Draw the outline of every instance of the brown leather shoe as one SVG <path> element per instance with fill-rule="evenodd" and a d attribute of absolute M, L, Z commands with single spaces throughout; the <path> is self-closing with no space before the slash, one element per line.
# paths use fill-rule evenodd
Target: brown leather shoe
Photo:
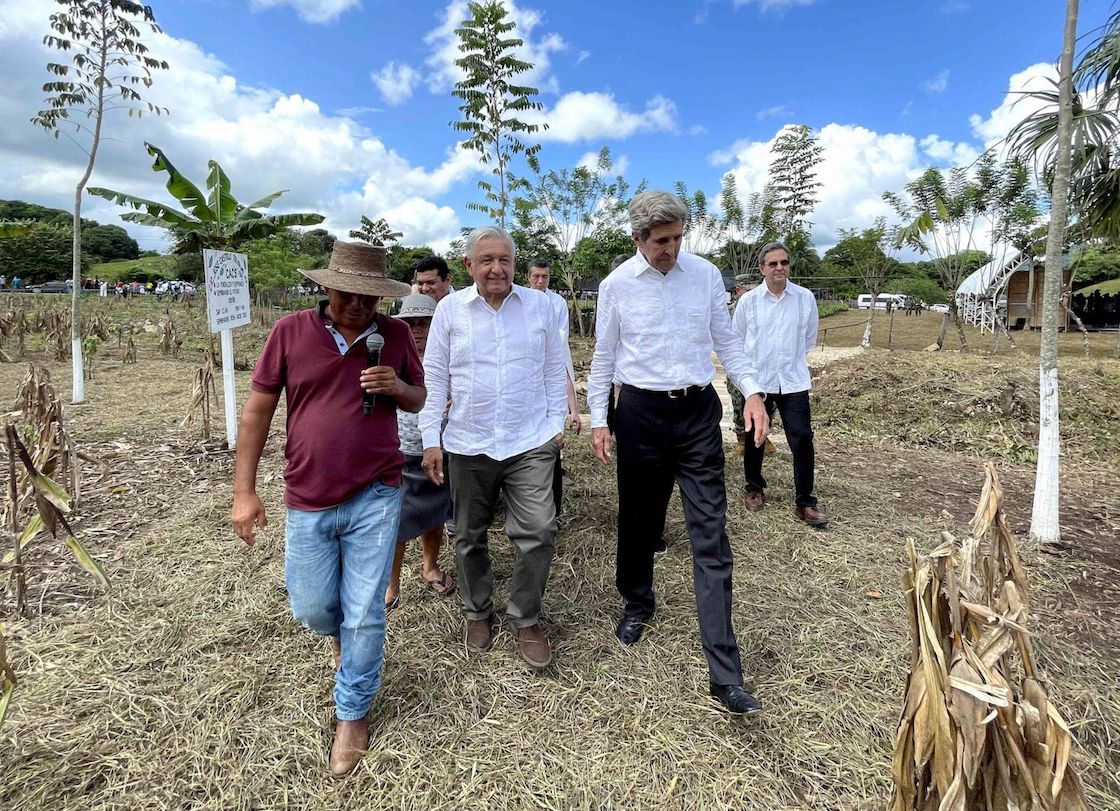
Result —
<path fill-rule="evenodd" d="M 332 775 L 337 778 L 345 777 L 356 767 L 367 751 L 369 742 L 368 718 L 352 721 L 337 720 L 334 740 L 331 748 L 329 765 Z"/>
<path fill-rule="evenodd" d="M 765 505 L 765 498 L 763 493 L 759 491 L 746 491 L 743 495 L 743 502 L 747 509 L 753 512 L 761 511 Z"/>
<path fill-rule="evenodd" d="M 491 628 L 491 622 L 489 618 L 481 620 L 468 620 L 466 625 L 465 644 L 470 651 L 476 653 L 483 653 L 490 650 L 493 644 L 493 640 Z"/>
<path fill-rule="evenodd" d="M 531 666 L 538 669 L 546 668 L 551 664 L 553 657 L 549 643 L 540 625 L 536 624 L 531 626 L 518 629 L 518 638 L 519 652 L 522 659 Z"/>
<path fill-rule="evenodd" d="M 811 526 L 819 528 L 825 527 L 829 522 L 829 518 L 824 512 L 818 508 L 803 506 L 797 506 L 796 513 L 799 519 Z"/>

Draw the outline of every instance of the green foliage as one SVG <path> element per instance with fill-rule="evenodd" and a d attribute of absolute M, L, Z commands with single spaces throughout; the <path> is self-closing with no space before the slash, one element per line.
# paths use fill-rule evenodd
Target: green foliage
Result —
<path fill-rule="evenodd" d="M 432 249 L 426 246 L 420 247 L 402 247 L 394 249 L 388 256 L 388 275 L 395 280 L 411 284 L 414 278 L 414 266 L 423 259 L 436 255 Z"/>
<path fill-rule="evenodd" d="M 166 172 L 168 177 L 166 188 L 186 210 L 177 210 L 162 203 L 99 187 L 90 187 L 88 193 L 136 210 L 121 216 L 123 220 L 167 229 L 177 237 L 174 253 L 196 252 L 205 249 L 237 250 L 248 241 L 265 238 L 296 225 L 317 225 L 325 219 L 322 215 L 311 213 L 269 214 L 261 213 L 285 192 L 277 191 L 247 205 L 241 204 L 231 195 L 231 181 L 217 162 L 209 160 L 205 194 L 174 167 L 163 152 L 152 144 L 146 144 L 147 151 L 154 159 L 152 170 Z"/>
<path fill-rule="evenodd" d="M 300 253 L 304 253 L 312 256 L 329 257 L 333 249 L 336 238 L 322 227 L 299 233 L 300 243 Z"/>
<path fill-rule="evenodd" d="M 921 300 L 927 304 L 946 303 L 948 299 L 944 291 L 936 282 L 924 276 L 916 275 L 904 275 L 892 279 L 889 283 L 890 290 L 884 292 L 900 293 Z"/>
<path fill-rule="evenodd" d="M 401 232 L 392 231 L 386 220 L 382 217 L 375 222 L 362 214 L 360 222 L 360 228 L 349 232 L 350 238 L 363 241 L 373 246 L 385 248 L 387 255 L 391 253 L 395 245 L 403 235 Z"/>
<path fill-rule="evenodd" d="M 1079 251 L 1073 264 L 1075 284 L 1078 287 L 1090 286 L 1114 279 L 1120 279 L 1120 247 L 1109 244 L 1102 245 L 1090 245 Z"/>
<path fill-rule="evenodd" d="M 148 56 L 148 47 L 140 41 L 141 26 L 154 35 L 161 32 L 151 7 L 128 0 L 56 0 L 64 9 L 50 16 L 51 34 L 44 38 L 44 44 L 71 56 L 71 64 L 49 63 L 46 68 L 56 79 L 43 85 L 46 107 L 32 118 L 32 122 L 59 137 L 61 124 L 69 124 L 79 130 L 86 127 L 85 120 L 92 120 L 94 131 L 91 153 L 96 152 L 102 118 L 109 105 L 127 108 L 130 115 L 140 116 L 146 111 L 158 115 L 167 110 L 142 100 L 138 87 L 149 88 L 152 83 L 152 71 L 168 69 L 168 63 Z"/>
<path fill-rule="evenodd" d="M 508 19 L 505 5 L 497 0 L 468 3 L 470 17 L 455 31 L 462 56 L 455 62 L 467 75 L 455 85 L 453 96 L 461 101 L 458 108 L 463 118 L 450 124 L 456 131 L 467 134 L 464 148 L 478 153 L 483 163 L 491 166 L 497 184 L 484 180 L 479 182 L 485 202 L 468 204 L 468 208 L 484 213 L 505 228 L 513 195 L 518 185 L 511 171 L 511 162 L 517 154 L 534 157 L 540 145 L 527 145 L 521 138 L 541 130 L 541 125 L 525 123 L 518 118 L 518 114 L 541 110 L 544 105 L 534 100 L 538 93 L 537 88 L 516 84 L 518 77 L 532 70 L 533 65 L 515 57 L 516 49 L 523 45 L 523 40 L 510 35 L 517 25 Z"/>
<path fill-rule="evenodd" d="M 178 275 L 175 267 L 180 258 L 193 257 L 198 264 L 198 273 L 202 273 L 201 258 L 199 254 L 193 254 L 182 257 L 155 255 L 128 261 L 118 261 L 96 264 L 90 268 L 90 276 L 102 279 L 112 284 L 119 280 L 124 281 L 159 281 L 167 279 L 176 279 L 193 280 L 189 277 Z"/>
<path fill-rule="evenodd" d="M 1068 200 L 1075 229 L 1086 237 L 1120 238 L 1120 164 L 1117 159 L 1117 149 L 1120 144 L 1120 13 L 1119 9 L 1111 15 L 1104 25 L 1093 32 L 1093 38 L 1082 52 L 1073 70 L 1072 125 L 1072 160 Z M 1038 167 L 1047 189 L 1052 189 L 1056 167 L 1059 97 L 1058 82 L 1049 78 L 1050 87 L 1028 94 L 1043 105 L 1014 126 L 1007 138 L 1011 154 Z"/>
<path fill-rule="evenodd" d="M 581 240 L 572 253 L 570 263 L 573 271 L 578 278 L 591 280 L 602 279 L 609 273 L 613 259 L 620 254 L 633 254 L 635 249 L 631 236 L 622 230 L 602 228 Z"/>
<path fill-rule="evenodd" d="M 846 301 L 836 301 L 818 300 L 817 304 L 818 308 L 818 315 L 822 319 L 840 312 L 844 312 L 849 309 Z"/>
<path fill-rule="evenodd" d="M 72 232 L 69 226 L 61 226 L 40 222 L 28 222 L 19 231 L 0 240 L 0 273 L 10 278 L 17 274 L 28 284 L 69 278 L 72 270 Z M 82 257 L 83 272 L 88 272 L 88 258 Z"/>
<path fill-rule="evenodd" d="M 898 227 L 887 228 L 885 217 L 878 217 L 871 228 L 860 231 L 853 229 L 840 229 L 840 242 L 826 253 L 826 258 L 833 267 L 845 270 L 850 275 L 858 279 L 862 291 L 874 295 L 885 292 L 889 281 L 897 274 L 902 266 L 890 255 L 895 249 Z"/>
<path fill-rule="evenodd" d="M 91 262 L 105 262 L 120 259 L 134 259 L 140 257 L 139 245 L 118 225 L 104 225 L 93 220 L 82 218 L 82 254 L 91 254 Z M 45 207 L 17 200 L 0 200 L 0 221 L 36 222 L 71 230 L 73 219 L 72 213 L 59 209 Z"/>
<path fill-rule="evenodd" d="M 774 157 L 770 167 L 769 186 L 770 201 L 777 213 L 776 224 L 780 233 L 806 232 L 806 218 L 817 202 L 817 191 L 822 184 L 815 179 L 823 150 L 807 125 L 794 125 L 784 129 L 775 142 L 773 149 Z"/>
<path fill-rule="evenodd" d="M 249 277 L 250 285 L 256 290 L 280 290 L 299 284 L 303 278 L 298 269 L 314 268 L 320 257 L 295 253 L 292 249 L 300 247 L 298 237 L 288 230 L 270 237 L 254 240 L 243 245 L 241 249 L 248 257 Z"/>

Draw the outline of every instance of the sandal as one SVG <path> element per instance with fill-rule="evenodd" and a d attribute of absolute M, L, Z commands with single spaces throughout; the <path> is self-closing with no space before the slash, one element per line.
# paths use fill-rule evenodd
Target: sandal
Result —
<path fill-rule="evenodd" d="M 422 581 L 439 597 L 447 597 L 453 594 L 456 589 L 456 584 L 454 579 L 449 573 L 444 572 L 441 578 L 428 579 L 421 576 Z"/>
<path fill-rule="evenodd" d="M 386 616 L 400 605 L 400 596 L 399 594 L 391 600 L 385 601 L 385 610 Z"/>

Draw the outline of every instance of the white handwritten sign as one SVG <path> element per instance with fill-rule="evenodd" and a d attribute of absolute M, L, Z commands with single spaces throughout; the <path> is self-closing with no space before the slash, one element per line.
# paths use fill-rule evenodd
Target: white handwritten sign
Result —
<path fill-rule="evenodd" d="M 212 332 L 219 332 L 250 323 L 248 266 L 247 255 L 222 251 L 204 250 L 205 279 L 210 327 Z"/>

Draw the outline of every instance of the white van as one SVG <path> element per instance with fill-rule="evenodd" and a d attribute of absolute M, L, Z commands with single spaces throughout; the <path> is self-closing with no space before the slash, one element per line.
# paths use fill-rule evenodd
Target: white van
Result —
<path fill-rule="evenodd" d="M 878 295 L 875 300 L 874 308 L 878 310 L 886 310 L 889 301 L 893 309 L 905 308 L 908 297 L 902 294 L 894 294 L 884 293 Z M 870 294 L 860 294 L 857 299 L 857 309 L 870 309 L 872 298 Z"/>

